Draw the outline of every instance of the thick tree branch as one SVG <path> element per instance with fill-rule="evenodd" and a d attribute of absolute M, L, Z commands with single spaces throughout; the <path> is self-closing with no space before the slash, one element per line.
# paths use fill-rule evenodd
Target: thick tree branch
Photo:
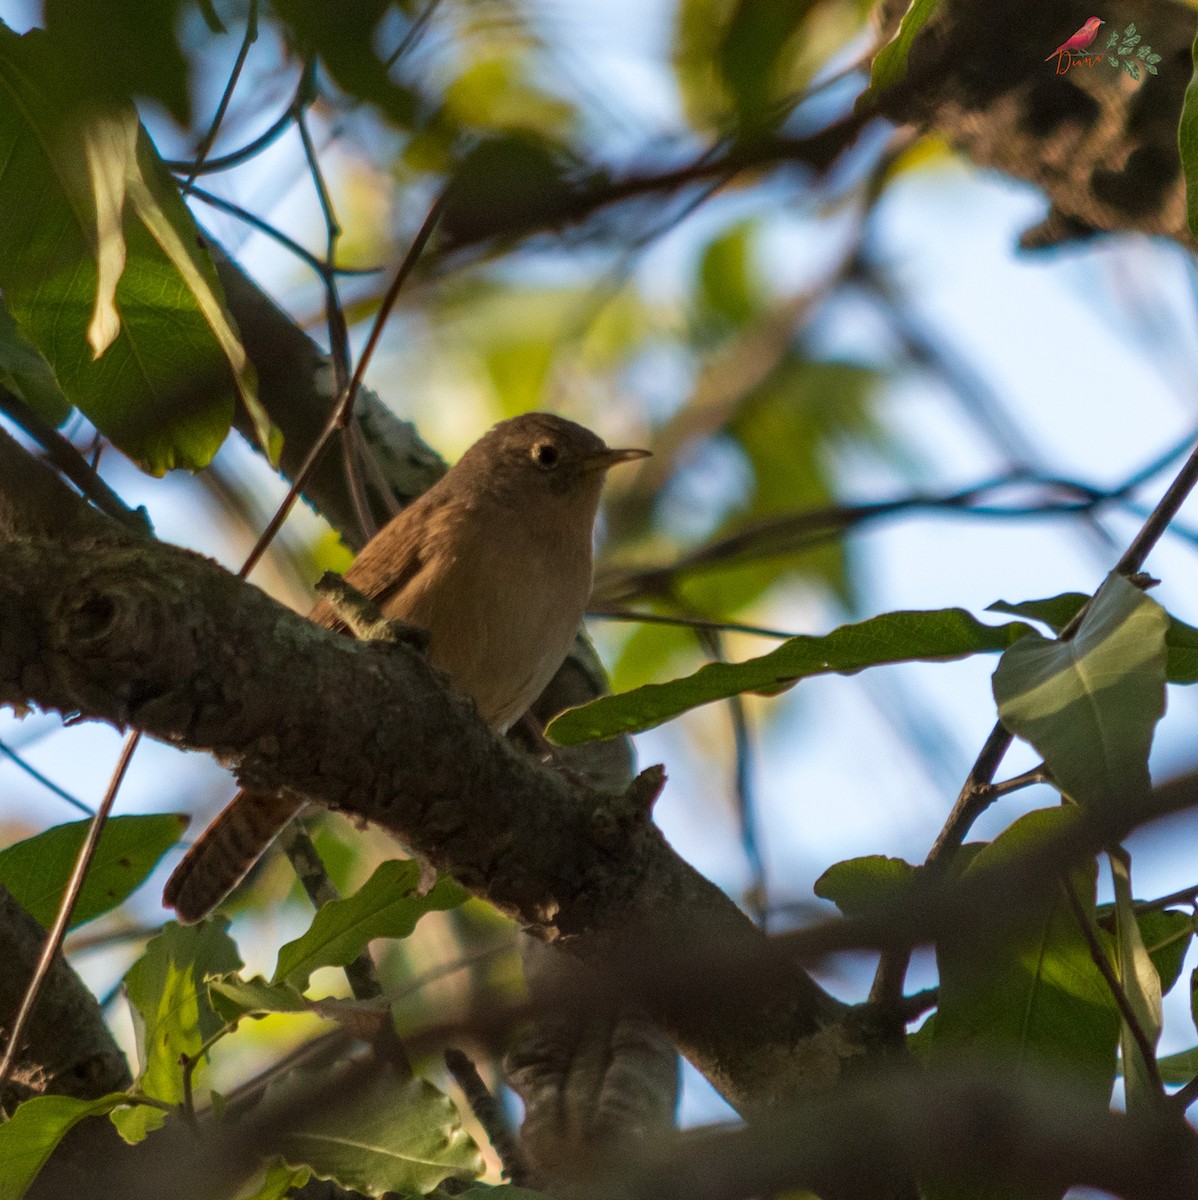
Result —
<path fill-rule="evenodd" d="M 11 1112 L 15 1102 L 34 1094 L 48 1093 L 91 1099 L 128 1087 L 132 1079 L 125 1059 L 106 1026 L 98 1003 L 60 954 L 52 966 L 41 1004 L 36 1011 L 19 1048 L 13 1078 L 2 1094 L 5 1108 Z M 0 1014 L 15 1013 L 27 981 L 42 950 L 46 932 L 4 888 L 0 887 L 0 975 Z"/>
<path fill-rule="evenodd" d="M 319 629 L 195 553 L 120 537 L 69 549 L 43 537 L 0 544 L 0 610 L 9 615 L 0 631 L 0 703 L 25 703 L 138 728 L 172 744 L 215 752 L 250 787 L 291 790 L 375 821 L 545 940 L 565 947 L 620 987 L 631 979 L 611 967 L 633 946 L 707 946 L 713 955 L 771 958 L 768 943 L 728 898 L 676 856 L 647 817 L 660 777 L 645 777 L 624 796 L 605 794 L 546 769 L 493 734 L 465 699 L 453 695 L 420 655 L 408 648 L 362 643 Z M 714 988 L 695 977 L 658 980 L 638 999 L 732 1103 L 746 1111 L 835 1082 L 844 1052 L 841 1008 L 790 962 L 777 955 L 772 969 L 742 986 L 722 976 Z"/>

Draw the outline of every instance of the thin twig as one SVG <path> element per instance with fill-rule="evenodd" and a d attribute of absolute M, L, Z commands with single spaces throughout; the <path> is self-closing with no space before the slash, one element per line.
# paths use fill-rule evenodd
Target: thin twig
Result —
<path fill-rule="evenodd" d="M 430 0 L 412 23 L 397 47 L 388 58 L 386 64 L 388 70 L 406 53 L 412 48 L 424 31 L 442 0 Z"/>
<path fill-rule="evenodd" d="M 282 231 L 243 207 L 194 185 L 189 194 L 206 204 L 236 217 L 281 245 L 311 268 L 323 281 L 331 270 L 321 259 Z M 376 274 L 380 268 L 336 268 L 336 275 L 367 275 Z"/>
<path fill-rule="evenodd" d="M 251 47 L 258 38 L 258 0 L 250 0 L 245 31 L 235 62 L 209 128 L 200 143 L 195 160 L 182 187 L 184 196 L 190 191 L 219 132 L 233 95 L 242 73 Z"/>
<path fill-rule="evenodd" d="M 768 886 L 765 864 L 757 836 L 754 797 L 752 783 L 752 750 L 750 729 L 742 695 L 730 696 L 727 705 L 732 727 L 734 748 L 734 793 L 741 845 L 752 876 L 749 892 L 749 906 L 758 925 L 766 929 L 769 913 Z M 715 661 L 724 662 L 726 658 L 719 632 L 701 627 L 698 631 L 700 644 Z"/>
<path fill-rule="evenodd" d="M 1198 884 L 1196 884 L 1153 900 L 1136 902 L 1133 907 L 1138 912 L 1150 912 L 1164 909 L 1177 904 L 1194 904 L 1198 896 Z"/>
<path fill-rule="evenodd" d="M 6 744 L 0 741 L 0 754 L 6 757 L 33 780 L 89 817 L 94 815 L 93 809 L 45 776 Z"/>
<path fill-rule="evenodd" d="M 0 410 L 36 442 L 45 453 L 49 462 L 102 511 L 124 527 L 144 536 L 151 532 L 145 509 L 130 509 L 88 463 L 71 442 L 12 391 L 0 383 Z"/>
<path fill-rule="evenodd" d="M 587 608 L 586 618 L 625 622 L 653 624 L 745 634 L 787 640 L 798 635 L 792 632 L 752 625 L 712 620 L 674 614 L 644 613 L 620 607 Z"/>
<path fill-rule="evenodd" d="M 317 439 L 308 453 L 286 496 L 267 525 L 239 573 L 244 578 L 256 565 L 286 519 L 331 440 L 351 420 L 354 402 L 367 366 L 381 337 L 383 327 L 398 296 L 438 223 L 444 206 L 444 193 L 432 206 L 389 287 L 348 387 L 335 405 Z"/>
<path fill-rule="evenodd" d="M 517 1186 L 525 1186 L 530 1180 L 530 1172 L 501 1108 L 492 1095 L 471 1059 L 459 1049 L 449 1047 L 443 1053 L 445 1065 L 463 1093 L 472 1111 L 482 1127 L 501 1162 L 504 1176 Z"/>
<path fill-rule="evenodd" d="M 995 799 L 1038 784 L 1051 784 L 1053 780 L 1044 763 L 1037 767 L 1003 781 L 989 785 L 989 799 Z"/>
<path fill-rule="evenodd" d="M 49 972 L 60 949 L 76 902 L 104 826 L 141 736 L 140 731 L 135 731 L 127 737 L 104 797 L 88 829 L 37 964 L 23 995 L 20 1007 L 9 1031 L 8 1041 L 0 1065 L 0 1092 L 10 1077 L 25 1030 Z"/>
<path fill-rule="evenodd" d="M 1100 941 L 1095 923 L 1083 906 L 1068 876 L 1062 876 L 1060 883 L 1087 944 L 1090 955 L 1112 994 L 1124 1022 L 1131 1034 L 1142 1057 L 1150 1082 L 1163 1099 L 1165 1093 L 1156 1060 L 1155 1049 L 1132 1006 L 1128 996 Z"/>

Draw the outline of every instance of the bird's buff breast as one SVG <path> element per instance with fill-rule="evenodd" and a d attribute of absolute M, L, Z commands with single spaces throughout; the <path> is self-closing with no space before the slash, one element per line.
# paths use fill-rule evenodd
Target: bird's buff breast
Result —
<path fill-rule="evenodd" d="M 484 720 L 503 732 L 527 710 L 556 672 L 568 652 L 580 623 L 591 588 L 592 570 L 589 540 L 584 553 L 562 554 L 562 547 L 545 546 L 544 537 L 509 526 L 502 538 L 479 539 L 471 548 L 459 547 L 452 560 L 442 560 L 439 570 L 423 572 L 390 613 L 427 629 L 430 635 L 429 662 L 448 675 L 458 689 L 473 697 Z"/>

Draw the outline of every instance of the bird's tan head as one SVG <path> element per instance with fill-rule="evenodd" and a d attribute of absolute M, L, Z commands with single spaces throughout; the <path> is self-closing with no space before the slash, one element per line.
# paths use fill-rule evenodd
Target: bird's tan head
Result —
<path fill-rule="evenodd" d="M 598 435 L 583 426 L 553 414 L 529 413 L 498 423 L 467 451 L 453 471 L 480 489 L 517 501 L 542 496 L 598 500 L 605 472 L 614 465 L 648 456 L 646 449 L 610 449 Z"/>

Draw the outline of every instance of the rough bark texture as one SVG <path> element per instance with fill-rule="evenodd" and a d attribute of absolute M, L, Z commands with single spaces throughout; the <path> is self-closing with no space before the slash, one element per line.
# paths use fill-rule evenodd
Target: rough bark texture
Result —
<path fill-rule="evenodd" d="M 1 1098 L 8 1112 L 18 1100 L 45 1093 L 92 1099 L 126 1088 L 132 1082 L 128 1066 L 106 1025 L 96 999 L 60 954 L 51 968 L 43 1002 L 35 1008 L 16 1061 L 12 1079 Z M 21 1003 L 24 988 L 41 953 L 46 931 L 23 909 L 5 888 L 0 889 L 0 1014 L 14 1014 Z"/>
<path fill-rule="evenodd" d="M 727 897 L 675 855 L 647 815 L 661 780 L 651 775 L 614 797 L 547 769 L 492 733 L 467 700 L 451 693 L 430 666 L 411 648 L 357 642 L 316 627 L 197 554 L 115 533 L 65 546 L 55 538 L 11 538 L 0 550 L 0 703 L 28 704 L 138 728 L 175 745 L 211 751 L 253 788 L 291 790 L 385 826 L 407 845 L 513 916 L 541 940 L 561 945 L 595 968 L 613 994 L 636 998 L 732 1103 L 747 1110 L 833 1083 L 851 1047 L 839 1022 L 842 1010 L 800 970 L 779 956 L 770 972 L 739 985 L 724 977 L 714 989 L 701 973 L 671 969 L 667 952 L 700 945 L 718 957 L 769 956 L 768 942 Z M 4 469 L 6 439 L 0 438 L 0 475 Z M 629 970 L 631 950 L 645 969 Z"/>

